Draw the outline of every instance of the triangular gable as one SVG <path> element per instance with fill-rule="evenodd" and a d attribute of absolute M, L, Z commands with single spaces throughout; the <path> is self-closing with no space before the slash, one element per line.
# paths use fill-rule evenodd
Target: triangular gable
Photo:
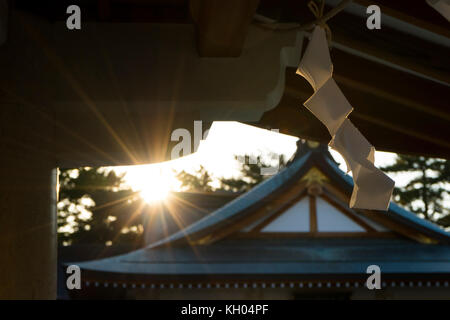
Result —
<path fill-rule="evenodd" d="M 361 233 L 370 232 L 373 236 L 375 232 L 383 233 L 391 231 L 387 228 L 373 221 L 369 218 L 364 217 L 352 210 L 338 207 L 322 197 L 307 195 L 298 200 L 285 209 L 275 212 L 271 215 L 258 219 L 240 231 L 254 234 L 259 233 L 288 233 L 292 234 L 299 233 L 332 233 L 337 236 L 341 233 Z"/>
<path fill-rule="evenodd" d="M 316 199 L 317 222 L 317 226 L 318 232 L 366 232 L 366 230 L 360 225 L 327 202 L 321 198 Z"/>
<path fill-rule="evenodd" d="M 285 211 L 279 216 L 261 229 L 261 232 L 309 232 L 310 228 L 309 209 L 309 202 L 307 198 L 303 198 L 294 205 L 289 208 Z"/>

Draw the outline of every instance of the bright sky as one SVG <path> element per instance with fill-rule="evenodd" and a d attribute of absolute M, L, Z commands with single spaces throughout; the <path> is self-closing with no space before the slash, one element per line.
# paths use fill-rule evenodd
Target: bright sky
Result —
<path fill-rule="evenodd" d="M 149 201 L 162 199 L 171 190 L 175 191 L 180 189 L 181 184 L 175 177 L 174 170 L 178 172 L 184 170 L 192 173 L 201 165 L 215 177 L 223 177 L 239 176 L 239 162 L 235 160 L 235 155 L 267 155 L 268 153 L 283 154 L 287 161 L 295 151 L 297 138 L 244 124 L 237 122 L 213 122 L 206 140 L 202 140 L 196 153 L 178 159 L 157 164 L 115 167 L 114 170 L 120 173 L 126 173 L 125 180 L 134 190 L 141 191 L 142 196 Z M 393 163 L 396 154 L 383 152 L 376 152 L 376 166 L 381 166 Z M 403 185 L 410 179 L 410 175 L 400 174 L 388 174 L 395 180 L 397 185 Z M 346 170 L 345 162 L 338 152 L 331 150 L 332 155 L 341 165 L 341 170 Z"/>

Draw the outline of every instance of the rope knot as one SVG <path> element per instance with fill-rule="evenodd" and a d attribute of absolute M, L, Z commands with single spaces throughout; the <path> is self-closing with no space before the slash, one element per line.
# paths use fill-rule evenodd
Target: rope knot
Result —
<path fill-rule="evenodd" d="M 310 0 L 307 6 L 316 18 L 316 24 L 324 29 L 326 33 L 326 35 L 329 45 L 331 45 L 331 30 L 326 22 L 326 19 L 323 18 L 324 14 L 325 0 L 320 0 L 320 8 L 314 0 Z"/>

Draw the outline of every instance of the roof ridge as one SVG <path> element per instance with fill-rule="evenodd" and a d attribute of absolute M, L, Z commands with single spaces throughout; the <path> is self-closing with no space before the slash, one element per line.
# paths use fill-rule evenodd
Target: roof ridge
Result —
<path fill-rule="evenodd" d="M 309 151 L 306 155 L 293 161 L 290 165 L 285 167 L 281 171 L 264 181 L 254 187 L 247 192 L 239 196 L 228 203 L 224 206 L 214 211 L 190 225 L 186 228 L 148 245 L 146 248 L 152 248 L 166 244 L 169 242 L 176 241 L 189 236 L 215 224 L 223 222 L 224 220 L 234 216 L 258 202 L 276 190 L 289 180 L 293 178 L 298 171 L 302 168 L 304 164 L 311 154 Z"/>
<path fill-rule="evenodd" d="M 297 173 L 302 169 L 308 169 L 305 165 L 312 156 L 316 156 L 319 152 L 314 152 L 313 150 L 309 150 L 302 156 L 295 155 L 287 166 L 271 177 L 257 185 L 247 192 L 240 195 L 226 204 L 222 207 L 212 212 L 183 229 L 164 238 L 148 244 L 146 248 L 153 248 L 184 239 L 188 241 L 190 237 L 209 228 L 223 223 L 234 217 L 253 206 L 277 190 L 296 177 Z M 433 224 L 418 217 L 414 214 L 400 207 L 391 201 L 387 213 L 382 214 L 390 214 L 397 223 L 409 225 L 411 227 L 419 230 L 427 235 L 444 241 L 450 243 L 450 234 Z M 339 168 L 334 160 L 328 157 L 321 157 L 330 168 L 337 174 L 337 178 L 342 180 L 349 188 L 353 188 L 353 179 Z"/>
<path fill-rule="evenodd" d="M 406 220 L 414 226 L 425 229 L 430 232 L 444 238 L 448 242 L 450 243 L 450 233 L 445 231 L 435 224 L 429 221 L 420 218 L 413 213 L 401 207 L 392 201 L 390 201 L 389 205 L 388 210 L 385 214 L 393 214 L 399 218 Z M 347 174 L 341 170 L 327 159 L 327 161 L 337 174 L 342 177 L 345 182 L 349 185 L 353 187 L 353 179 Z"/>

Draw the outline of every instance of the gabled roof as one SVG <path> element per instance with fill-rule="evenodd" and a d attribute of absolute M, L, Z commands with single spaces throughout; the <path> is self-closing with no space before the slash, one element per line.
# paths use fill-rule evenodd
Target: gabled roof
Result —
<path fill-rule="evenodd" d="M 202 218 L 222 207 L 228 202 L 239 196 L 239 193 L 225 192 L 171 192 L 168 196 L 165 201 L 151 206 L 144 205 L 144 209 L 142 210 L 140 215 L 145 231 L 145 243 L 151 243 L 166 237 L 183 229 L 184 226 L 190 225 Z"/>
<path fill-rule="evenodd" d="M 262 277 L 286 277 L 292 280 L 321 274 L 335 277 L 364 275 L 368 265 L 377 264 L 382 268 L 384 274 L 415 276 L 423 277 L 444 275 L 448 278 L 450 267 L 450 235 L 435 225 L 422 219 L 392 203 L 387 212 L 348 209 L 348 201 L 352 188 L 352 178 L 341 171 L 324 146 L 313 148 L 301 144 L 298 151 L 283 170 L 227 204 L 182 230 L 149 245 L 145 248 L 120 256 L 77 264 L 86 272 L 86 279 L 117 280 L 121 278 L 131 281 L 177 281 L 184 277 L 203 277 L 214 274 L 214 279 L 233 277 L 254 277 L 255 281 Z M 320 224 L 313 231 L 284 234 L 269 233 L 260 237 L 251 237 L 256 233 L 246 232 L 262 218 L 277 214 L 285 214 L 293 204 L 299 204 L 305 196 L 311 201 L 322 199 L 337 206 L 331 212 L 352 218 L 358 223 L 370 229 L 364 234 L 357 232 L 345 238 L 339 232 L 320 235 Z M 309 174 L 316 170 L 323 175 L 321 192 L 314 194 L 318 185 Z M 389 229 L 394 236 L 386 239 L 384 232 L 371 228 L 370 220 Z"/>
<path fill-rule="evenodd" d="M 427 220 L 420 218 L 412 212 L 408 211 L 391 201 L 389 207 L 387 214 L 393 220 L 398 221 L 398 222 L 417 229 L 418 230 L 445 243 L 450 243 L 450 233 L 442 229 L 435 224 Z M 330 168 L 334 170 L 343 180 L 347 184 L 348 188 L 353 188 L 353 179 L 342 171 L 336 166 L 330 163 Z M 331 161 L 328 158 L 327 161 Z"/>
<path fill-rule="evenodd" d="M 323 145 L 315 148 L 310 147 L 305 143 L 300 145 L 298 151 L 289 162 L 286 168 L 282 169 L 279 173 L 271 177 L 244 194 L 184 229 L 159 241 L 150 244 L 147 248 L 153 248 L 163 245 L 174 245 L 188 241 L 192 244 L 210 243 L 229 235 L 237 230 L 233 225 L 244 228 L 254 221 L 250 216 L 257 215 L 258 209 L 268 205 L 293 188 L 306 173 L 312 168 L 316 168 L 322 172 L 328 177 L 330 189 L 336 189 L 343 193 L 345 197 L 349 198 L 353 187 L 353 179 L 341 170 Z M 423 219 L 391 202 L 387 212 L 363 210 L 351 210 L 356 214 L 363 214 L 378 221 L 382 220 L 388 224 L 392 230 L 404 236 L 426 243 L 439 242 L 450 243 L 450 234 L 432 223 Z M 344 202 L 333 195 L 331 190 L 329 195 L 335 201 L 348 208 L 348 199 Z M 306 183 L 303 188 L 306 190 Z M 218 234 L 222 234 L 219 239 Z"/>
<path fill-rule="evenodd" d="M 101 260 L 79 263 L 80 268 L 90 273 L 86 278 L 92 280 L 154 281 L 156 276 L 163 276 L 157 280 L 167 282 L 180 280 L 184 277 L 204 277 L 208 275 L 215 275 L 214 280 L 224 279 L 234 276 L 239 276 L 250 281 L 249 276 L 253 276 L 253 280 L 269 275 L 283 276 L 291 279 L 314 275 L 347 275 L 352 274 L 365 276 L 367 266 L 374 264 L 379 265 L 384 274 L 414 274 L 420 277 L 426 274 L 448 274 L 445 278 L 449 279 L 450 261 L 450 247 L 445 245 L 429 245 L 416 243 L 403 239 L 360 239 L 356 242 L 350 238 L 327 238 L 311 241 L 311 239 L 231 239 L 218 242 L 211 245 L 194 247 L 186 246 L 170 248 L 143 249 L 123 255 Z"/>
<path fill-rule="evenodd" d="M 149 248 L 188 238 L 199 232 L 203 231 L 210 227 L 216 227 L 223 224 L 230 225 L 234 219 L 247 210 L 260 206 L 263 200 L 277 192 L 283 190 L 287 183 L 295 179 L 297 173 L 299 173 L 308 158 L 307 156 L 293 162 L 277 174 L 256 186 L 249 191 L 220 208 L 206 217 L 189 226 L 182 231 L 176 233 L 160 241 L 150 244 Z"/>

